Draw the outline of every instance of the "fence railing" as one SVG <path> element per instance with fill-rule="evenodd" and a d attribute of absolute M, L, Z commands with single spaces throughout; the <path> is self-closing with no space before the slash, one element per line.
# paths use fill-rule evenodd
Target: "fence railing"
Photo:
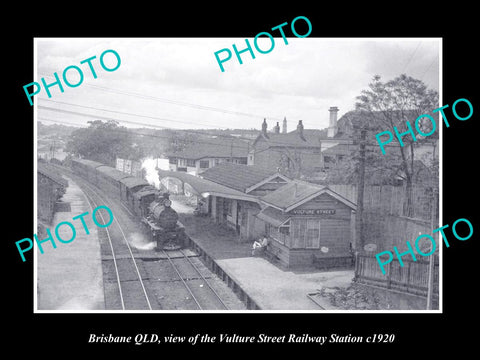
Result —
<path fill-rule="evenodd" d="M 405 214 L 406 200 L 406 191 L 405 186 L 379 185 L 366 185 L 364 193 L 364 209 L 368 211 L 376 210 L 389 215 L 401 216 Z M 429 220 L 431 216 L 431 198 L 428 187 L 421 185 L 414 185 L 412 189 L 413 211 L 412 217 Z M 351 184 L 347 185 L 331 184 L 328 187 L 355 203 L 357 202 L 357 186 Z M 438 216 L 438 210 L 436 210 L 436 216 Z"/>
<path fill-rule="evenodd" d="M 404 266 L 400 266 L 398 259 L 394 259 L 384 267 L 387 273 L 383 274 L 375 255 L 369 254 L 357 253 L 355 260 L 355 281 L 361 283 L 370 284 L 423 296 L 427 296 L 428 289 L 429 269 L 429 260 L 422 259 L 415 261 L 408 259 L 402 259 Z M 437 255 L 434 255 L 433 285 L 433 296 L 438 298 L 439 280 L 439 260 Z"/>

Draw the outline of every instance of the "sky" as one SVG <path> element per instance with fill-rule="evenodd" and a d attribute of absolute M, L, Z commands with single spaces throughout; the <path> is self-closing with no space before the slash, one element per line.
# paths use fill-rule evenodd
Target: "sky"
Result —
<path fill-rule="evenodd" d="M 245 38 L 36 38 L 36 78 L 31 80 L 40 82 L 43 77 L 47 84 L 54 82 L 54 71 L 62 78 L 63 94 L 56 85 L 50 88 L 50 99 L 43 88 L 34 98 L 37 119 L 48 125 L 55 122 L 85 126 L 87 121 L 113 119 L 128 127 L 146 127 L 180 129 L 224 129 L 228 128 L 259 129 L 265 117 L 269 129 L 286 117 L 289 131 L 294 129 L 301 118 L 306 129 L 322 129 L 328 127 L 329 107 L 339 107 L 338 117 L 355 108 L 356 97 L 367 88 L 374 75 L 380 75 L 385 82 L 403 73 L 423 81 L 429 88 L 439 91 L 439 79 L 441 59 L 441 39 L 435 38 L 367 38 L 363 39 L 331 38 L 288 38 L 288 46 L 280 37 L 275 39 L 274 49 L 266 54 L 259 53 L 253 45 L 253 39 L 249 39 L 255 55 L 254 60 L 248 52 L 241 54 L 243 65 L 238 62 L 232 48 L 234 43 L 240 51 L 246 47 Z M 99 62 L 100 54 L 109 49 L 116 51 L 122 60 L 117 70 L 110 72 L 103 70 Z M 63 70 L 70 65 L 78 66 L 85 77 L 79 87 L 68 87 L 63 82 Z M 225 71 L 221 72 L 214 53 L 225 48 L 230 49 L 233 58 L 223 63 Z M 114 67 L 117 61 L 112 53 L 106 53 L 104 59 L 107 67 Z M 72 69 L 67 72 L 67 79 L 74 84 L 79 81 L 78 73 Z M 86 64 L 80 61 L 96 56 L 91 62 L 97 74 L 96 80 Z M 267 37 L 259 39 L 258 46 L 266 50 L 272 45 Z"/>

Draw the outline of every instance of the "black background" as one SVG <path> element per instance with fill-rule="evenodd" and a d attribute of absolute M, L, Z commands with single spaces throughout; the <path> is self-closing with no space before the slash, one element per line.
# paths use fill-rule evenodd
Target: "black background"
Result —
<path fill-rule="evenodd" d="M 478 91 L 472 91 L 478 80 L 475 28 L 474 9 L 459 3 L 419 9 L 418 4 L 388 3 L 380 7 L 340 4 L 337 8 L 320 3 L 296 8 L 288 3 L 267 6 L 263 9 L 243 3 L 223 3 L 217 6 L 181 4 L 179 8 L 167 7 L 160 2 L 149 5 L 117 2 L 100 11 L 97 4 L 87 3 L 57 7 L 51 4 L 9 11 L 2 26 L 5 45 L 2 60 L 7 83 L 3 85 L 4 123 L 3 149 L 4 231 L 2 252 L 6 285 L 2 293 L 4 301 L 3 344 L 19 353 L 29 352 L 30 356 L 68 357 L 83 353 L 113 352 L 127 356 L 149 352 L 156 356 L 166 356 L 165 350 L 175 351 L 177 355 L 207 353 L 228 356 L 242 352 L 255 357 L 263 349 L 269 357 L 290 350 L 299 356 L 336 355 L 346 350 L 361 355 L 380 354 L 384 357 L 395 354 L 416 357 L 421 354 L 438 355 L 448 349 L 464 353 L 474 346 L 476 340 L 476 286 L 477 274 L 474 270 L 478 252 L 479 228 L 476 207 L 478 201 L 477 180 L 478 154 L 476 150 L 479 108 Z M 220 37 L 235 36 L 247 38 L 301 15 L 310 19 L 313 29 L 311 37 L 443 37 L 443 104 L 451 104 L 459 98 L 467 98 L 473 105 L 475 114 L 467 121 L 459 121 L 450 116 L 450 127 L 443 130 L 443 224 L 451 224 L 459 218 L 467 218 L 474 224 L 474 235 L 467 241 L 452 240 L 448 249 L 444 247 L 443 286 L 444 314 L 120 314 L 33 314 L 33 256 L 22 264 L 14 242 L 33 235 L 33 110 L 26 99 L 22 86 L 33 81 L 33 37 Z M 377 333 L 392 333 L 396 335 L 394 344 L 277 344 L 273 345 L 217 344 L 169 344 L 135 346 L 131 344 L 88 344 L 89 333 L 134 336 L 139 333 L 186 336 L 206 333 L 213 336 L 224 333 L 252 336 L 262 333 L 275 335 L 308 333 L 313 336 L 327 336 L 332 333 L 343 335 L 367 336 Z"/>

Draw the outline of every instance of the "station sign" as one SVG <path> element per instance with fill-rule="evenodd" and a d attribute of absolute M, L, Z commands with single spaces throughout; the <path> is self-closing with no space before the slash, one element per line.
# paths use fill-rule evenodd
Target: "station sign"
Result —
<path fill-rule="evenodd" d="M 294 215 L 329 215 L 337 213 L 335 209 L 292 209 L 290 213 Z"/>

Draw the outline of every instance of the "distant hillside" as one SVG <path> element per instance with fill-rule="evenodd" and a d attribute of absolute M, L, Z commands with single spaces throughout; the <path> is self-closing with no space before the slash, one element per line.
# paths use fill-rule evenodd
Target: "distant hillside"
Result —
<path fill-rule="evenodd" d="M 55 135 L 58 137 L 66 137 L 70 136 L 71 132 L 78 128 L 79 127 L 69 126 L 58 124 L 47 125 L 43 123 L 39 120 L 37 123 L 37 134 L 40 136 L 46 136 Z"/>
<path fill-rule="evenodd" d="M 258 130 L 252 129 L 229 129 L 225 130 L 215 129 L 186 129 L 182 130 L 172 129 L 161 129 L 163 130 L 144 128 L 138 128 L 134 129 L 129 129 L 134 135 L 134 142 L 141 147 L 145 156 L 151 156 L 158 157 L 162 156 L 167 152 L 172 152 L 172 142 L 177 144 L 184 141 L 183 138 L 189 138 L 191 141 L 200 140 L 207 142 L 213 137 L 227 137 L 231 136 L 237 138 L 255 139 L 259 132 Z"/>

